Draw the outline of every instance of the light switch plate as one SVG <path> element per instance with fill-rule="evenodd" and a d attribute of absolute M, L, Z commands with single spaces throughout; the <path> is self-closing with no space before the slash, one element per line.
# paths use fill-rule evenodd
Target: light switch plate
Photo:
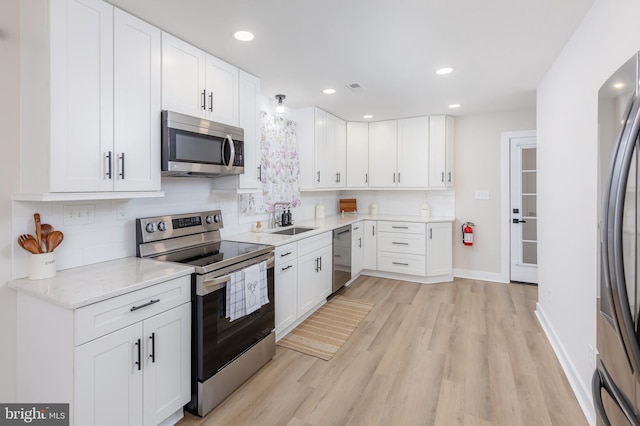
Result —
<path fill-rule="evenodd" d="M 488 190 L 476 190 L 475 193 L 475 199 L 480 200 L 489 200 L 490 198 L 490 191 Z"/>

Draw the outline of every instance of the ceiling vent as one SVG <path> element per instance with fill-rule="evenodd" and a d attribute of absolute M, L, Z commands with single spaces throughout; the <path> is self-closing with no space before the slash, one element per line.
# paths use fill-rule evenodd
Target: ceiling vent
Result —
<path fill-rule="evenodd" d="M 355 93 L 360 93 L 365 91 L 365 88 L 360 83 L 354 82 L 355 83 L 346 84 L 346 87 L 350 90 Z"/>

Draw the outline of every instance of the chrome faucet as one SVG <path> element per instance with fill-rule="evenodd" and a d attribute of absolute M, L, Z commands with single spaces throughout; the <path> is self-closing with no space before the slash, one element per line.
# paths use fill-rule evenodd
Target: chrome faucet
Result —
<path fill-rule="evenodd" d="M 277 202 L 273 204 L 273 210 L 269 213 L 271 214 L 269 227 L 273 229 L 278 225 L 282 226 L 281 219 L 281 215 L 276 214 L 278 210 L 283 211 L 291 207 L 291 202 Z"/>

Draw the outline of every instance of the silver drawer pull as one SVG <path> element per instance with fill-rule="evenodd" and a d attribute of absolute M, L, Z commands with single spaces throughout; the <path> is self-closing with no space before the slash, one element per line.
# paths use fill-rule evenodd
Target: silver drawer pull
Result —
<path fill-rule="evenodd" d="M 407 226 L 392 226 L 393 229 L 409 229 L 409 227 Z"/>
<path fill-rule="evenodd" d="M 405 266 L 409 266 L 409 264 L 408 263 L 392 262 L 392 264 L 397 265 Z"/>
<path fill-rule="evenodd" d="M 289 265 L 286 267 L 281 268 L 281 271 L 285 271 L 293 267 L 293 265 Z"/>
<path fill-rule="evenodd" d="M 392 244 L 397 245 L 409 245 L 409 243 L 403 242 L 392 242 Z"/>
<path fill-rule="evenodd" d="M 137 306 L 135 306 L 131 307 L 130 311 L 135 311 L 140 309 L 154 304 L 160 302 L 160 299 L 154 299 L 156 300 L 151 300 L 148 302 L 144 304 Z"/>
<path fill-rule="evenodd" d="M 280 253 L 280 257 L 284 257 L 292 254 L 292 253 L 290 250 L 289 252 L 281 254 Z"/>

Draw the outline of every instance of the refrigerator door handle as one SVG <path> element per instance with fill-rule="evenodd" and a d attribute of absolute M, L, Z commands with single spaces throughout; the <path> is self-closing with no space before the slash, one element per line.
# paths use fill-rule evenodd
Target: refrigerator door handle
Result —
<path fill-rule="evenodd" d="M 633 372 L 640 370 L 640 344 L 636 334 L 633 317 L 625 280 L 623 256 L 623 227 L 624 205 L 628 178 L 637 139 L 640 132 L 640 100 L 634 95 L 630 101 L 631 107 L 627 107 L 628 115 L 623 116 L 625 124 L 619 135 L 610 171 L 609 187 L 607 188 L 604 218 L 603 237 L 604 275 L 610 290 L 613 312 L 615 316 L 615 326 Z"/>
<path fill-rule="evenodd" d="M 592 393 L 597 416 L 600 418 L 604 426 L 612 426 L 605 409 L 602 398 L 602 390 L 605 390 L 623 413 L 631 425 L 635 426 L 640 424 L 640 419 L 638 419 L 634 413 L 633 407 L 628 401 L 623 394 L 615 384 L 604 366 L 600 359 L 592 378 Z"/>

